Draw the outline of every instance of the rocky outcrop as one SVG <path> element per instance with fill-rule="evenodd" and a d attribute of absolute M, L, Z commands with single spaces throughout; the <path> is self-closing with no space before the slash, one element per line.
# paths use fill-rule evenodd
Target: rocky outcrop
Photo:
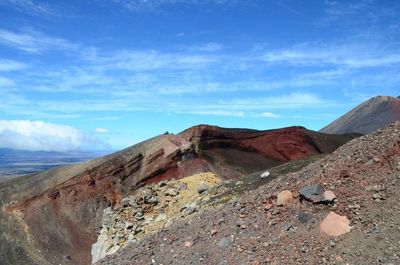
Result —
<path fill-rule="evenodd" d="M 97 241 L 92 247 L 91 252 L 93 264 L 107 255 L 113 254 L 130 243 L 135 242 L 146 235 L 156 232 L 161 229 L 198 211 L 202 201 L 209 200 L 204 192 L 198 193 L 199 187 L 207 185 L 208 189 L 218 184 L 220 180 L 216 176 L 211 173 L 201 173 L 178 180 L 161 181 L 157 184 L 152 184 L 138 190 L 133 194 L 121 200 L 120 205 L 106 208 L 103 212 L 102 225 Z"/>
<path fill-rule="evenodd" d="M 204 172 L 212 172 L 224 179 L 232 179 L 290 161 L 308 156 L 331 152 L 356 135 L 335 136 L 309 131 L 301 127 L 295 127 L 266 131 L 235 129 L 227 129 L 204 125 L 194 127 L 176 135 L 167 134 L 156 137 L 111 155 L 82 164 L 68 166 L 13 180 L 6 183 L 1 183 L 0 192 L 1 203 L 8 204 L 0 214 L 0 223 L 3 227 L 0 237 L 0 247 L 6 255 L 0 255 L 0 264 L 10 264 L 23 249 L 29 258 L 34 256 L 34 260 L 40 260 L 39 264 L 66 264 L 64 256 L 68 256 L 68 264 L 89 264 L 91 260 L 91 245 L 97 240 L 98 234 L 102 226 L 103 210 L 109 207 L 119 207 L 121 200 L 142 186 L 174 178 L 178 179 Z M 193 212 L 193 205 L 188 205 L 185 211 Z M 13 230 L 22 231 L 14 234 Z M 28 261 L 24 264 L 34 264 Z M 11 205 L 11 200 L 16 202 Z M 17 240 L 20 244 L 13 243 Z"/>

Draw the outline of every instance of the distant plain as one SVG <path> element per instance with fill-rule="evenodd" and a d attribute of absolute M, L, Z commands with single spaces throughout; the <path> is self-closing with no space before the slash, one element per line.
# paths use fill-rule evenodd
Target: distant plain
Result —
<path fill-rule="evenodd" d="M 82 152 L 78 151 L 70 152 L 44 152 L 24 151 L 9 149 L 0 149 L 0 181 L 14 177 L 33 173 L 50 169 L 59 166 L 81 162 L 93 159 L 97 157 L 110 153 L 105 151 L 94 151 L 92 152 L 88 151 Z"/>

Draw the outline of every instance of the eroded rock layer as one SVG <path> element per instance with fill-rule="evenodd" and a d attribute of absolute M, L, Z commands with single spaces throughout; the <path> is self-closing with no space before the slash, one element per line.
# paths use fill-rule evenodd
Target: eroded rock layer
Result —
<path fill-rule="evenodd" d="M 220 197 L 221 202 L 220 207 L 200 210 L 192 215 L 190 221 L 175 223 L 169 227 L 147 237 L 138 242 L 133 242 L 113 255 L 107 256 L 96 264 L 101 265 L 160 264 L 230 264 L 234 265 L 253 264 L 399 264 L 400 260 L 399 232 L 400 222 L 400 195 L 398 191 L 400 184 L 400 121 L 373 134 L 360 137 L 344 145 L 331 154 L 295 172 L 279 175 L 259 186 L 227 202 Z M 240 183 L 244 185 L 247 181 L 247 176 L 231 182 L 237 182 L 231 188 Z M 282 200 L 283 194 L 287 194 L 287 200 Z M 319 203 L 321 199 L 330 203 Z M 271 176 L 275 174 L 272 167 Z"/>
<path fill-rule="evenodd" d="M 224 179 L 231 179 L 292 160 L 312 155 L 331 152 L 339 146 L 354 137 L 354 135 L 341 136 L 329 135 L 309 131 L 301 127 L 293 127 L 268 131 L 260 131 L 237 129 L 226 129 L 206 125 L 193 127 L 177 135 L 169 134 L 156 137 L 111 155 L 82 164 L 68 166 L 1 183 L 0 192 L 1 205 L 3 210 L 0 214 L 0 249 L 4 254 L 0 255 L 0 264 L 27 264 L 91 264 L 91 246 L 96 240 L 101 227 L 102 212 L 105 208 L 119 205 L 122 199 L 143 185 L 173 178 L 179 179 L 202 172 L 212 172 Z"/>

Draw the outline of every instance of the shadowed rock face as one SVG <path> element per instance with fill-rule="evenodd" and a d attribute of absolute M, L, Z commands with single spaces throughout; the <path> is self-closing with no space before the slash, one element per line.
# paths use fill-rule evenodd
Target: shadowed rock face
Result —
<path fill-rule="evenodd" d="M 334 134 L 351 133 L 355 133 L 368 134 L 374 132 L 379 129 L 385 128 L 391 123 L 400 119 L 400 98 L 384 96 L 377 96 L 366 101 L 320 130 L 321 132 Z"/>
<path fill-rule="evenodd" d="M 261 131 L 238 129 L 225 129 L 213 126 L 200 125 L 189 129 L 177 135 L 170 134 L 156 137 L 111 155 L 81 164 L 68 166 L 0 183 L 0 195 L 2 210 L 0 214 L 0 264 L 86 264 L 90 264 L 91 257 L 90 252 L 91 246 L 96 240 L 100 225 L 103 209 L 111 205 L 118 205 L 122 199 L 144 184 L 157 182 L 164 179 L 182 178 L 201 172 L 211 171 L 224 178 L 229 179 L 261 170 L 295 159 L 317 154 L 332 152 L 339 146 L 351 139 L 354 135 L 341 136 L 329 135 L 309 131 L 301 127 L 293 127 L 268 131 Z"/>

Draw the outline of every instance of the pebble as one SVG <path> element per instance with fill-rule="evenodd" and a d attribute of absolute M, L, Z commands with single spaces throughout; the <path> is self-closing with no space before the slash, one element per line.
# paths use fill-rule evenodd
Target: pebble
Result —
<path fill-rule="evenodd" d="M 186 248 L 190 248 L 192 245 L 191 241 L 185 241 L 184 246 Z"/>
<path fill-rule="evenodd" d="M 261 179 L 264 179 L 268 177 L 269 175 L 270 177 L 270 172 L 268 171 L 263 172 L 260 176 Z"/>
<path fill-rule="evenodd" d="M 277 205 L 280 206 L 286 205 L 292 201 L 293 199 L 293 197 L 292 192 L 288 191 L 289 190 L 284 190 L 279 193 L 277 197 Z"/>
<path fill-rule="evenodd" d="M 325 218 L 320 225 L 320 231 L 330 236 L 339 236 L 347 233 L 350 232 L 351 228 L 350 226 L 350 222 L 346 216 L 341 216 L 333 212 L 330 212 Z"/>
<path fill-rule="evenodd" d="M 217 246 L 220 248 L 226 248 L 230 247 L 233 243 L 233 240 L 231 238 L 225 237 L 223 238 L 222 238 L 218 241 Z"/>
<path fill-rule="evenodd" d="M 336 198 L 335 194 L 330 190 L 328 190 L 324 192 L 322 197 L 323 197 L 322 201 L 326 203 L 330 203 L 334 202 L 334 201 Z"/>
<path fill-rule="evenodd" d="M 310 214 L 306 212 L 300 212 L 298 215 L 298 220 L 301 221 L 299 222 L 304 224 L 310 222 L 313 218 L 314 217 Z"/>
<path fill-rule="evenodd" d="M 171 188 L 167 190 L 165 194 L 168 196 L 174 197 L 179 194 L 179 190 L 174 188 Z"/>
<path fill-rule="evenodd" d="M 203 182 L 201 182 L 198 188 L 198 193 L 201 194 L 206 194 L 208 192 L 209 188 L 210 187 Z"/>
<path fill-rule="evenodd" d="M 317 184 L 319 185 L 313 185 L 304 187 L 298 191 L 302 199 L 316 203 L 321 202 L 323 199 L 323 195 L 324 191 L 321 185 Z"/>

